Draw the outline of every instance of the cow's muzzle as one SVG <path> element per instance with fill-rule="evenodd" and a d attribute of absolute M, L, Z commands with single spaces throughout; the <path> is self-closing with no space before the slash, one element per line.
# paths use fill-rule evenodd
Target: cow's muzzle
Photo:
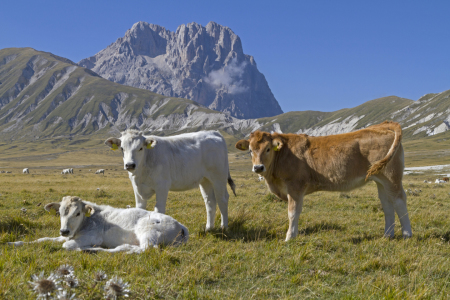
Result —
<path fill-rule="evenodd" d="M 66 229 L 61 229 L 60 232 L 61 236 L 67 237 L 68 235 L 69 237 L 70 230 Z"/>
<path fill-rule="evenodd" d="M 130 164 L 126 163 L 128 164 L 125 164 L 125 167 L 127 171 L 131 171 L 135 170 L 136 164 L 132 163 Z"/>
<path fill-rule="evenodd" d="M 260 164 L 262 165 L 254 165 L 253 168 L 253 172 L 257 173 L 261 173 L 265 171 L 266 170 L 264 165 Z"/>

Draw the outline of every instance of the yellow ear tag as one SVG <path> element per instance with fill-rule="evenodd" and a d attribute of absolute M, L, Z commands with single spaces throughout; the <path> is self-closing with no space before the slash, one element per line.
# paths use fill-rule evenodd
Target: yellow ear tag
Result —
<path fill-rule="evenodd" d="M 112 144 L 112 150 L 114 150 L 114 151 L 118 149 L 118 145 L 114 144 Z"/>
<path fill-rule="evenodd" d="M 51 208 L 49 213 L 53 215 L 56 215 L 56 209 L 52 207 L 53 208 Z"/>
<path fill-rule="evenodd" d="M 278 146 L 276 146 L 272 149 L 275 151 L 279 151 Z"/>
<path fill-rule="evenodd" d="M 149 149 L 150 149 L 154 148 L 153 143 L 149 143 L 149 145 L 148 143 L 146 147 Z"/>
<path fill-rule="evenodd" d="M 90 210 L 88 210 L 87 212 L 86 210 L 85 217 L 90 217 L 91 215 Z"/>
<path fill-rule="evenodd" d="M 246 150 L 244 145 L 241 145 L 241 149 L 244 150 Z"/>

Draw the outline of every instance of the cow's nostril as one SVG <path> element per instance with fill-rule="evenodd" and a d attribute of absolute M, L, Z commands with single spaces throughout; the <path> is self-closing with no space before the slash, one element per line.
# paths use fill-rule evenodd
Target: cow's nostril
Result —
<path fill-rule="evenodd" d="M 135 166 L 137 165 L 133 164 L 126 164 L 126 169 L 135 169 Z"/>
<path fill-rule="evenodd" d="M 60 230 L 61 235 L 63 236 L 67 236 L 68 235 L 70 231 L 68 230 Z"/>
<path fill-rule="evenodd" d="M 256 165 L 254 166 L 253 167 L 253 171 L 257 173 L 263 172 L 264 170 L 264 165 Z"/>

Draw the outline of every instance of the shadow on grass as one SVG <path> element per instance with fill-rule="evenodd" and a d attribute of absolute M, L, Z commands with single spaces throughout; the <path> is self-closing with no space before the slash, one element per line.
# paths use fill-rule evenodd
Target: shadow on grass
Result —
<path fill-rule="evenodd" d="M 356 244 L 360 244 L 365 241 L 369 241 L 380 238 L 379 236 L 364 234 L 362 236 L 352 237 L 348 240 L 352 243 L 356 245 Z"/>
<path fill-rule="evenodd" d="M 31 229 L 36 228 L 41 228 L 41 225 L 35 223 L 25 219 L 20 216 L 16 216 L 14 217 L 5 217 L 0 219 L 0 232 L 7 233 L 13 233 L 19 235 L 29 233 Z"/>
<path fill-rule="evenodd" d="M 434 232 L 426 233 L 422 235 L 416 235 L 416 237 L 418 241 L 422 241 L 432 239 L 439 239 L 443 241 L 444 242 L 450 242 L 450 231 L 445 231 L 447 232 Z M 414 238 L 414 234 L 413 232 L 413 236 Z"/>
<path fill-rule="evenodd" d="M 309 235 L 324 231 L 340 231 L 345 230 L 345 227 L 335 223 L 325 222 L 321 222 L 307 227 L 299 230 L 299 234 L 305 235 Z"/>
<path fill-rule="evenodd" d="M 277 235 L 274 229 L 266 228 L 245 228 L 245 227 L 238 230 L 232 230 L 229 228 L 225 230 L 221 229 L 214 229 L 207 232 L 209 234 L 211 234 L 217 238 L 228 241 L 235 240 L 240 240 L 244 242 L 250 242 L 264 240 L 272 240 L 277 239 Z M 199 234 L 204 235 L 207 233 L 204 231 Z"/>
<path fill-rule="evenodd" d="M 236 216 L 230 219 L 229 227 L 226 229 L 219 228 L 215 228 L 206 232 L 204 228 L 200 229 L 199 236 L 204 236 L 207 234 L 211 234 L 215 237 L 224 240 L 239 240 L 245 242 L 249 242 L 263 240 L 272 240 L 277 239 L 277 234 L 275 229 L 269 226 L 267 227 L 260 227 L 256 228 L 254 227 L 250 227 L 246 225 L 247 221 L 253 218 L 244 210 L 240 210 Z"/>

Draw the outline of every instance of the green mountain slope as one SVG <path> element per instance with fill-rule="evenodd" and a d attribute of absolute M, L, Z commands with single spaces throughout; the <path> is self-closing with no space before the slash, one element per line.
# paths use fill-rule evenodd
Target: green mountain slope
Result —
<path fill-rule="evenodd" d="M 2 138 L 31 138 L 79 135 L 104 134 L 111 131 L 116 133 L 130 126 L 142 127 L 148 129 L 159 130 L 193 126 L 188 118 L 194 114 L 203 115 L 202 124 L 216 123 L 209 118 L 220 121 L 221 118 L 217 118 L 218 112 L 203 107 L 190 100 L 163 96 L 145 90 L 122 85 L 111 82 L 100 77 L 92 71 L 78 66 L 69 60 L 47 53 L 28 48 L 17 49 L 11 48 L 0 50 L 0 130 Z M 222 114 L 222 120 L 227 117 Z"/>

